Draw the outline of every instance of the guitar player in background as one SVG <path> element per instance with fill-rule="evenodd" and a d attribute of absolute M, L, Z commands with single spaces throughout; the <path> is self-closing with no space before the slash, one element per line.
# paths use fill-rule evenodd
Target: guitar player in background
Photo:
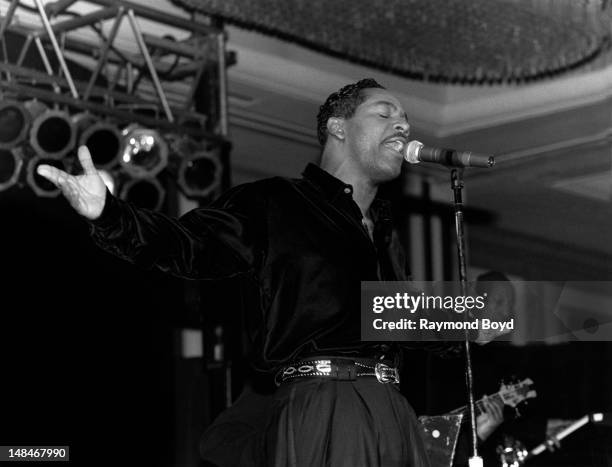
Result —
<path fill-rule="evenodd" d="M 537 381 L 537 376 L 529 373 L 529 350 L 524 347 L 515 346 L 501 337 L 481 333 L 478 340 L 482 342 L 494 339 L 486 345 L 471 345 L 474 374 L 474 395 L 477 400 L 477 432 L 479 440 L 479 453 L 484 459 L 485 467 L 500 465 L 496 449 L 503 441 L 504 435 L 508 434 L 528 445 L 537 445 L 544 439 L 546 419 L 536 420 L 533 416 L 516 418 L 515 404 L 522 411 L 521 401 L 534 398 L 529 377 Z M 471 451 L 471 439 L 467 409 L 454 410 L 466 404 L 465 369 L 463 359 L 444 359 L 423 353 L 410 355 L 405 361 L 405 367 L 411 371 L 404 378 L 404 382 L 418 376 L 429 383 L 425 389 L 406 384 L 401 388 L 412 401 L 418 414 L 427 416 L 465 413 L 453 459 L 453 466 L 467 466 Z M 487 317 L 502 321 L 512 317 L 514 313 L 515 293 L 513 285 L 505 275 L 498 272 L 490 271 L 479 275 L 476 279 L 474 294 L 481 295 L 487 293 Z M 433 467 L 450 467 L 450 452 L 440 457 L 429 451 Z M 439 440 L 430 439 L 432 449 L 440 449 Z M 504 403 L 499 396 L 503 393 L 515 401 L 508 405 L 508 398 L 504 396 Z M 513 376 L 521 376 L 520 380 L 509 380 Z M 508 381 L 508 386 L 501 385 Z"/>
<path fill-rule="evenodd" d="M 531 416 L 527 417 L 519 416 L 523 408 L 516 409 L 504 404 L 500 399 L 484 396 L 481 405 L 483 411 L 477 418 L 477 432 L 479 440 L 479 454 L 483 457 L 485 467 L 499 466 L 499 457 L 495 449 L 503 443 L 504 436 L 510 435 L 528 444 L 537 444 L 544 438 L 546 430 L 546 420 Z M 481 394 L 492 394 L 500 390 L 500 384 L 512 377 L 533 375 L 525 374 L 528 357 L 525 348 L 515 346 L 499 337 L 494 339 L 485 347 L 478 345 L 471 345 L 474 376 L 475 397 L 479 398 Z M 514 316 L 515 294 L 514 288 L 508 277 L 498 271 L 489 271 L 479 275 L 476 279 L 475 288 L 475 295 L 487 294 L 487 316 L 494 320 L 504 321 Z M 453 466 L 464 466 L 468 464 L 471 443 L 468 423 L 464 423 L 458 441 Z M 489 336 L 482 334 L 481 338 L 487 341 Z"/>

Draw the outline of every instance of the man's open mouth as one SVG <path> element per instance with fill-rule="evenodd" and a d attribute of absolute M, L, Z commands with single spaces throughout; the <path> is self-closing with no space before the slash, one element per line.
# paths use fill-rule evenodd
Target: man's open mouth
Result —
<path fill-rule="evenodd" d="M 403 151 L 406 144 L 404 139 L 402 138 L 392 138 L 384 142 L 385 146 L 403 155 Z"/>

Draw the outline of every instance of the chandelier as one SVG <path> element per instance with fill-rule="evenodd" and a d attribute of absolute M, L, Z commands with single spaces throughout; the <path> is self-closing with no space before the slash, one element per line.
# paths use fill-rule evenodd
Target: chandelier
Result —
<path fill-rule="evenodd" d="M 189 10 L 221 17 L 238 26 L 276 36 L 325 53 L 409 78 L 427 81 L 464 84 L 486 84 L 517 83 L 544 78 L 583 66 L 609 50 L 612 25 L 612 2 L 604 0 L 337 0 L 332 2 L 324 0 L 172 0 L 177 4 Z"/>

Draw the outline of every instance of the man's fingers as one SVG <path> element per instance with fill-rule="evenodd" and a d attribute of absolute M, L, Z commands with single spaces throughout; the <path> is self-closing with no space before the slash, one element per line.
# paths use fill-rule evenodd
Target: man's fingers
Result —
<path fill-rule="evenodd" d="M 482 399 L 484 407 L 486 412 L 490 412 L 491 410 L 492 404 L 489 399 L 487 395 L 485 395 Z"/>
<path fill-rule="evenodd" d="M 90 153 L 88 149 L 85 145 L 81 145 L 78 149 L 78 158 L 83 169 L 86 175 L 94 175 L 98 173 L 93 163 Z"/>
<path fill-rule="evenodd" d="M 491 410 L 491 411 L 496 419 L 498 420 L 502 420 L 503 418 L 503 410 L 501 406 L 497 404 L 493 404 Z"/>
<path fill-rule="evenodd" d="M 493 418 L 500 421 L 503 417 L 503 404 L 497 402 L 485 396 L 483 400 L 485 407 L 486 412 Z"/>
<path fill-rule="evenodd" d="M 45 178 L 55 185 L 59 187 L 68 179 L 68 174 L 65 172 L 53 166 L 45 164 L 42 164 L 37 167 L 37 173 L 41 176 Z"/>
<path fill-rule="evenodd" d="M 485 395 L 482 400 L 483 400 L 483 405 L 485 413 L 493 419 L 497 420 L 502 418 L 502 411 L 501 406 L 487 396 Z"/>

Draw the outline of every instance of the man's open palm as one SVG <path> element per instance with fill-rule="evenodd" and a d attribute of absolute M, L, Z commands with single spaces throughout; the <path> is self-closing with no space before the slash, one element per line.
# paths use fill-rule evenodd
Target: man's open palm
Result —
<path fill-rule="evenodd" d="M 89 151 L 86 146 L 80 146 L 78 150 L 78 157 L 81 165 L 84 171 L 82 175 L 74 176 L 52 166 L 42 164 L 37 169 L 37 173 L 51 182 L 58 187 L 74 209 L 80 214 L 89 219 L 93 220 L 100 216 L 105 203 L 106 191 L 106 187 L 102 179 L 98 173 L 94 165 Z"/>

